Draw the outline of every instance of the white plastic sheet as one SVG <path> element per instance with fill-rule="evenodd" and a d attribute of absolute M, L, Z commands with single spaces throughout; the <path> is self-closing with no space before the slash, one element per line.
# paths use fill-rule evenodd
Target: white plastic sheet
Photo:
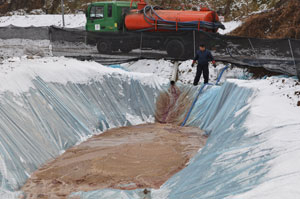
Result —
<path fill-rule="evenodd" d="M 27 91 L 16 94 L 9 91 L 1 92 L 0 102 L 0 198 L 12 198 L 16 197 L 16 191 L 24 184 L 32 172 L 47 161 L 56 157 L 66 149 L 96 133 L 100 133 L 106 129 L 115 127 L 131 125 L 148 122 L 153 122 L 154 118 L 155 102 L 156 97 L 162 88 L 160 83 L 154 78 L 149 78 L 149 83 L 144 82 L 139 79 L 137 74 L 135 77 L 127 74 L 121 74 L 117 71 L 102 75 L 101 78 L 95 80 L 91 79 L 88 83 L 75 83 L 69 82 L 65 84 L 45 81 L 40 76 L 36 76 L 32 81 L 33 86 Z"/>
<path fill-rule="evenodd" d="M 254 137 L 250 138 L 246 135 L 247 131 L 243 124 L 248 114 L 247 102 L 253 95 L 254 91 L 252 89 L 240 87 L 233 83 L 226 82 L 222 87 L 207 87 L 196 104 L 186 125 L 195 126 L 205 130 L 210 136 L 205 147 L 198 153 L 187 167 L 175 175 L 170 179 L 158 190 L 152 190 L 151 195 L 153 199 L 180 199 L 184 198 L 195 199 L 206 199 L 210 198 L 217 199 L 222 199 L 232 194 L 242 193 L 252 188 L 257 185 L 267 171 L 265 162 L 271 158 L 269 151 L 264 151 L 259 154 L 257 149 L 257 139 Z M 119 195 L 125 198 L 140 199 L 141 197 L 137 195 L 140 190 L 128 191 L 111 190 L 107 189 L 98 191 L 73 193 L 73 196 L 77 195 L 84 199 L 92 199 L 103 198 L 112 199 Z M 196 94 L 196 91 L 194 87 L 190 92 Z M 250 155 L 250 153 L 257 153 L 257 155 Z M 110 193 L 109 197 L 103 197 Z"/>

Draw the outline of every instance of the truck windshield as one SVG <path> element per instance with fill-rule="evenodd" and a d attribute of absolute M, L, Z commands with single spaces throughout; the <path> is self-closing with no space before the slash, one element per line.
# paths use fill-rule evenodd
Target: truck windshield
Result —
<path fill-rule="evenodd" d="M 91 18 L 96 18 L 100 19 L 104 17 L 104 7 L 102 6 L 93 6 L 92 8 L 91 6 L 90 17 Z"/>

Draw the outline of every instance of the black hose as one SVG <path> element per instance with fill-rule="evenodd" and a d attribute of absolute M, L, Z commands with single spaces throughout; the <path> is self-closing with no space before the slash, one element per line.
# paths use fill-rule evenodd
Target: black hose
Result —
<path fill-rule="evenodd" d="M 224 29 L 224 25 L 219 22 L 215 22 L 215 18 L 213 22 L 198 21 L 184 22 L 168 21 L 164 19 L 155 12 L 155 9 L 161 9 L 158 7 L 154 7 L 148 5 L 144 7 L 143 12 L 144 18 L 147 23 L 152 26 L 156 26 L 158 29 L 177 30 L 190 30 L 192 29 L 197 30 L 198 28 L 198 23 L 200 23 L 202 28 L 204 28 L 211 29 L 215 31 L 219 28 L 220 28 Z M 158 19 L 154 18 L 153 15 L 154 14 Z M 146 32 L 150 29 L 145 29 Z M 152 28 L 152 30 L 154 29 L 156 28 Z M 142 31 L 144 30 L 140 30 L 138 31 Z"/>

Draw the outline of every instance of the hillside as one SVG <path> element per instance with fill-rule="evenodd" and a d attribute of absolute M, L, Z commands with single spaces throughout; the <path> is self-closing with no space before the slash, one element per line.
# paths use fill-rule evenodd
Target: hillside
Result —
<path fill-rule="evenodd" d="M 248 18 L 243 24 L 243 25 L 238 28 L 231 33 L 232 35 L 239 36 L 251 37 L 260 38 L 289 38 L 300 39 L 300 4 L 299 0 L 290 0 L 292 1 L 287 1 L 279 3 L 276 8 L 267 12 L 256 14 Z"/>
<path fill-rule="evenodd" d="M 24 14 L 28 13 L 33 14 L 57 14 L 61 12 L 61 0 L 0 0 L 0 14 L 3 15 L 11 15 L 16 13 L 19 14 Z M 71 0 L 65 0 L 64 5 L 65 3 L 65 12 L 70 14 L 73 13 L 77 13 L 80 11 L 84 11 L 88 3 L 92 2 L 92 0 L 75 0 L 77 1 Z"/>
<path fill-rule="evenodd" d="M 216 10 L 220 15 L 224 15 L 227 21 L 247 16 L 251 13 L 257 11 L 269 9 L 274 7 L 280 0 L 221 0 L 217 1 L 213 0 L 172 0 L 168 1 L 162 0 L 148 0 L 149 3 L 155 5 L 159 5 L 166 8 L 179 9 L 183 7 L 186 9 L 196 8 L 202 6 L 207 6 L 214 10 Z M 30 13 L 34 14 L 37 13 L 56 14 L 60 13 L 61 9 L 61 0 L 0 0 L 0 15 L 11 15 L 18 11 L 17 13 L 21 14 Z M 76 13 L 84 11 L 88 3 L 103 0 L 65 0 L 65 12 L 68 14 Z"/>

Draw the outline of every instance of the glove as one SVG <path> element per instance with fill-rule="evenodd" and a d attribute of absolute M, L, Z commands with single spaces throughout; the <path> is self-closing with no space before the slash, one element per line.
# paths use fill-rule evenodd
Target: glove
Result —
<path fill-rule="evenodd" d="M 213 59 L 212 63 L 215 68 L 217 67 L 215 66 L 217 66 L 215 61 Z"/>
<path fill-rule="evenodd" d="M 195 61 L 193 61 L 191 65 L 193 68 L 195 64 Z"/>

